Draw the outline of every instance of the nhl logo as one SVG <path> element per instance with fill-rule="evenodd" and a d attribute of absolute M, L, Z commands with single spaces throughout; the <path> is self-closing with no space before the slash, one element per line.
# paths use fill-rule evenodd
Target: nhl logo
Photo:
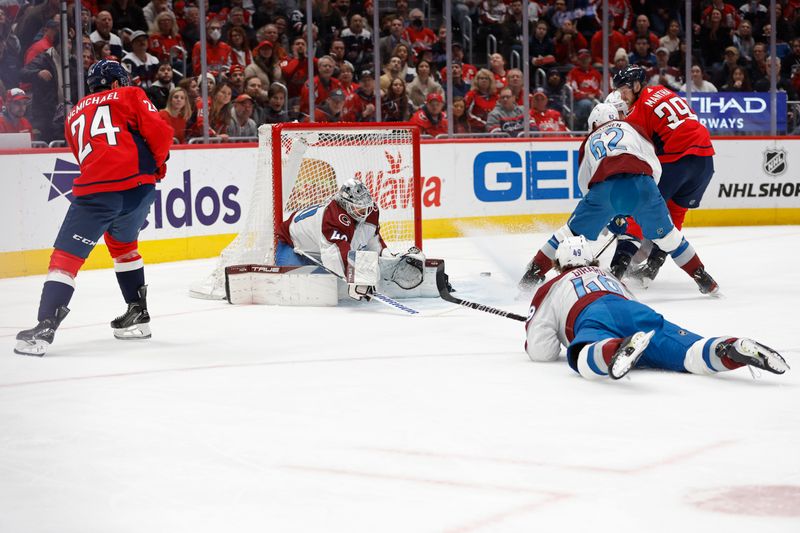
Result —
<path fill-rule="evenodd" d="M 771 176 L 778 176 L 787 171 L 787 157 L 785 149 L 772 148 L 766 150 L 764 153 L 764 162 L 763 167 L 765 172 Z"/>

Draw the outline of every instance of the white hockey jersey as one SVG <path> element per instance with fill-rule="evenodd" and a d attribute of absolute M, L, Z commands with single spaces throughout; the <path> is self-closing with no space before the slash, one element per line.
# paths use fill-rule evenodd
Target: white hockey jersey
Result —
<path fill-rule="evenodd" d="M 337 202 L 332 200 L 325 206 L 310 206 L 295 212 L 282 225 L 278 232 L 278 239 L 288 244 L 294 248 L 298 248 L 320 259 L 327 268 L 341 275 L 346 274 L 347 254 L 351 250 L 368 250 L 380 253 L 386 246 L 380 235 L 379 214 L 377 207 L 364 222 L 358 222 L 347 213 Z"/>
<path fill-rule="evenodd" d="M 598 298 L 610 294 L 615 294 L 631 300 L 636 299 L 625 286 L 609 273 L 598 267 L 589 266 L 572 269 L 563 273 L 548 282 L 538 289 L 533 299 L 526 327 L 526 350 L 530 358 L 535 361 L 551 361 L 557 359 L 561 351 L 561 346 L 567 347 L 574 337 L 573 330 L 575 321 L 583 309 Z"/>
<path fill-rule="evenodd" d="M 651 141 L 639 131 L 636 126 L 623 121 L 611 121 L 600 127 L 586 138 L 580 149 L 581 162 L 578 173 L 579 186 L 584 196 L 592 184 L 606 180 L 610 176 L 621 173 L 650 175 L 658 182 L 662 169 Z"/>

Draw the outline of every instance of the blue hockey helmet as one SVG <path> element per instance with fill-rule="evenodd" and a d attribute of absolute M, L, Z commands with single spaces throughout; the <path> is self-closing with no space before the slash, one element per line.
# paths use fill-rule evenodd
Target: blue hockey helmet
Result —
<path fill-rule="evenodd" d="M 102 59 L 89 68 L 87 78 L 87 84 L 91 92 L 96 92 L 100 89 L 105 88 L 110 88 L 113 81 L 117 81 L 120 86 L 128 86 L 131 84 L 128 72 L 119 62 L 107 59 Z"/>
<path fill-rule="evenodd" d="M 645 69 L 638 65 L 630 65 L 614 75 L 613 78 L 613 82 L 614 88 L 619 88 L 625 86 L 633 87 L 633 83 L 637 81 L 644 85 L 647 76 Z"/>

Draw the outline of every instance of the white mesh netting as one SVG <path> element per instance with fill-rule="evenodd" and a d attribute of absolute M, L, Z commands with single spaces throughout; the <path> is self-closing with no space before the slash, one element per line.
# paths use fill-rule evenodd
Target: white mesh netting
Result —
<path fill-rule="evenodd" d="M 415 229 L 415 192 L 419 184 L 419 176 L 415 174 L 414 134 L 411 128 L 394 126 L 339 127 L 323 124 L 285 124 L 281 125 L 264 125 L 259 128 L 258 160 L 252 196 L 241 232 L 223 251 L 213 272 L 203 281 L 191 287 L 190 294 L 197 298 L 224 299 L 224 268 L 234 264 L 272 264 L 274 260 L 275 228 L 294 211 L 312 205 L 324 205 L 348 178 L 361 179 L 369 189 L 381 212 L 381 234 L 389 247 L 402 251 L 420 242 Z M 273 143 L 280 142 L 280 161 L 273 154 Z M 277 219 L 274 201 L 279 201 L 281 217 Z"/>

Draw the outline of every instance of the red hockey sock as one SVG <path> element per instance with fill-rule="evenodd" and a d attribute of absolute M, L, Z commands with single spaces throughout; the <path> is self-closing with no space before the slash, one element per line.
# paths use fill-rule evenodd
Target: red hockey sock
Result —
<path fill-rule="evenodd" d="M 602 347 L 602 355 L 603 359 L 607 365 L 611 365 L 611 360 L 613 356 L 619 348 L 623 340 L 624 339 L 619 338 L 608 340 L 608 342 Z"/>
<path fill-rule="evenodd" d="M 628 225 L 626 231 L 627 234 L 632 236 L 636 238 L 636 239 L 640 241 L 643 239 L 643 235 L 641 227 L 636 222 L 632 217 L 627 217 L 627 221 Z"/>
<path fill-rule="evenodd" d="M 667 201 L 667 207 L 671 218 L 674 225 L 678 230 L 682 229 L 684 221 L 688 208 L 680 206 L 671 199 Z"/>
<path fill-rule="evenodd" d="M 545 274 L 552 268 L 553 264 L 552 260 L 549 258 L 541 251 L 538 251 L 533 260 L 534 264 L 538 265 L 541 270 L 541 275 Z"/>
<path fill-rule="evenodd" d="M 720 356 L 720 360 L 727 369 L 731 370 L 739 368 L 746 365 L 742 364 L 744 363 L 739 363 L 732 360 L 726 356 L 722 355 L 724 356 Z M 727 343 L 731 343 L 735 342 L 738 338 L 730 338 L 725 341 Z"/>

